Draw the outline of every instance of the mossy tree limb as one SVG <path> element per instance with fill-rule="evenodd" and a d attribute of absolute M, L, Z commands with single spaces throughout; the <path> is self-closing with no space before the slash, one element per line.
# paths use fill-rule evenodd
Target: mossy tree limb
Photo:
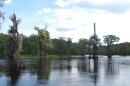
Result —
<path fill-rule="evenodd" d="M 13 68 L 19 66 L 19 54 L 21 50 L 22 44 L 22 36 L 19 35 L 18 30 L 18 26 L 21 21 L 20 19 L 17 19 L 15 14 L 13 14 L 10 18 L 13 23 L 12 27 L 11 25 L 10 28 L 8 32 L 10 36 L 10 38 L 8 42 L 9 43 L 8 46 L 8 58 L 10 62 L 9 61 L 9 66 L 10 64 L 12 69 Z"/>
<path fill-rule="evenodd" d="M 47 53 L 48 48 L 52 47 L 52 43 L 50 37 L 50 33 L 46 30 L 47 26 L 46 25 L 44 29 L 43 29 L 39 27 L 34 27 L 35 30 L 38 31 L 38 55 L 43 56 L 45 56 Z"/>

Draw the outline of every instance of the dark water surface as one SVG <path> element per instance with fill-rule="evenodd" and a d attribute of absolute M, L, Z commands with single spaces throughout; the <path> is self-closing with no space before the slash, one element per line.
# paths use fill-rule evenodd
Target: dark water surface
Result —
<path fill-rule="evenodd" d="M 6 71 L 6 70 L 4 66 L 5 61 L 4 60 L 0 60 L 0 86 L 130 86 L 130 58 L 129 56 L 125 57 L 119 56 L 113 56 L 113 58 L 112 59 L 108 59 L 108 58 L 104 56 L 105 57 L 99 57 L 98 61 L 93 61 L 92 59 L 90 60 L 86 58 L 82 59 L 56 60 L 52 60 L 34 59 L 26 59 L 22 60 L 22 66 L 23 64 L 26 68 L 19 73 L 18 74 L 14 74 L 12 75 L 4 71 Z"/>

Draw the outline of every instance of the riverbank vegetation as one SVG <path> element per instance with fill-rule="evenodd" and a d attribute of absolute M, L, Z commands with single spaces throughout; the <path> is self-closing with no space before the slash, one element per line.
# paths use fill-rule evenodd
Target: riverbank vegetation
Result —
<path fill-rule="evenodd" d="M 58 55 L 80 55 L 84 53 L 85 54 L 93 54 L 93 50 L 92 47 L 90 47 L 89 46 L 91 42 L 87 39 L 79 39 L 79 42 L 72 42 L 71 39 L 67 38 L 69 39 L 65 39 L 62 37 L 59 38 L 51 39 L 52 43 L 52 48 L 48 48 L 47 51 L 48 54 L 53 56 Z M 38 53 L 38 36 L 34 34 L 30 35 L 31 36 L 26 36 L 22 34 L 20 35 L 23 37 L 23 41 L 22 46 L 23 46 L 21 51 L 20 54 L 24 56 L 26 55 L 30 56 L 30 57 L 34 55 L 35 57 Z M 112 48 L 111 51 L 112 51 L 112 55 L 130 55 L 130 44 L 129 42 L 125 42 L 123 43 L 113 44 L 111 48 Z M 0 56 L 1 58 L 7 56 L 7 49 L 8 49 L 6 45 L 7 42 L 9 38 L 9 35 L 8 34 L 0 33 Z M 107 55 L 107 48 L 108 50 L 107 46 L 102 44 L 102 46 L 99 46 L 99 54 L 102 55 Z M 90 50 L 89 52 L 89 47 L 90 49 Z"/>

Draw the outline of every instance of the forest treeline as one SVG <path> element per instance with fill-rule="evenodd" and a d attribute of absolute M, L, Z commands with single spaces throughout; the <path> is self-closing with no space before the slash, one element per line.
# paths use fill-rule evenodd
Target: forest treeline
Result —
<path fill-rule="evenodd" d="M 47 53 L 53 55 L 77 55 L 90 54 L 88 53 L 93 54 L 93 48 L 87 46 L 87 42 L 84 41 L 88 39 L 79 39 L 79 42 L 72 42 L 71 38 L 58 37 L 60 38 L 51 39 L 52 45 L 52 47 L 47 49 Z M 26 36 L 21 34 L 22 38 L 23 36 L 22 48 L 21 55 L 37 55 L 38 53 L 38 36 L 34 34 L 30 35 L 31 36 Z M 130 43 L 128 42 L 123 42 L 125 43 L 113 44 L 111 48 L 112 54 L 113 55 L 130 55 Z M 10 37 L 8 34 L 0 33 L 0 57 L 3 58 L 1 57 L 6 57 L 7 55 L 8 49 L 7 47 L 8 41 Z M 107 55 L 108 51 L 107 50 L 107 46 L 102 44 L 103 45 L 98 46 L 98 54 L 101 55 Z"/>

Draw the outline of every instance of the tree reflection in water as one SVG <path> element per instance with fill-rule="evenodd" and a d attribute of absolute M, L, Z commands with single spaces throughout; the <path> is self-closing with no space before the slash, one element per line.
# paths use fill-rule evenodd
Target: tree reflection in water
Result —
<path fill-rule="evenodd" d="M 113 63 L 112 58 L 108 58 L 107 66 L 108 68 L 108 72 L 107 70 L 108 74 L 112 75 L 114 72 L 114 67 Z"/>
<path fill-rule="evenodd" d="M 93 83 L 94 81 L 95 86 L 96 86 L 96 85 L 98 81 L 98 59 L 89 59 L 89 65 L 88 63 L 89 68 L 88 66 L 89 70 L 88 73 L 90 73 L 90 78 L 91 76 Z M 94 64 L 91 64 L 92 63 Z"/>
<path fill-rule="evenodd" d="M 94 82 L 95 86 L 97 84 L 98 76 L 98 59 L 90 59 L 82 58 L 78 60 L 77 66 L 79 73 L 88 73 L 90 77 L 91 77 L 93 82 Z"/>
<path fill-rule="evenodd" d="M 7 68 L 10 69 L 6 71 L 8 76 L 9 76 L 9 79 L 7 83 L 9 86 L 17 86 L 17 82 L 18 82 L 21 71 L 21 68 L 17 65 L 12 65 L 11 63 L 15 62 L 14 61 L 13 59 L 9 59 L 7 64 Z M 10 65 L 10 66 L 9 67 L 9 65 Z"/>
<path fill-rule="evenodd" d="M 37 74 L 37 79 L 40 80 L 45 79 L 43 80 L 48 80 L 49 78 L 50 73 L 51 69 L 51 66 L 50 61 L 43 57 L 40 57 L 38 60 Z"/>
<path fill-rule="evenodd" d="M 52 70 L 56 72 L 71 72 L 72 68 L 71 60 L 72 62 L 72 60 L 68 58 L 67 59 L 63 59 L 53 60 L 52 65 Z"/>
<path fill-rule="evenodd" d="M 116 75 L 117 73 L 117 68 L 115 68 L 116 64 L 115 66 L 114 62 L 112 58 L 108 58 L 107 63 L 107 70 L 106 71 L 108 72 L 106 72 L 108 76 L 111 75 Z"/>
<path fill-rule="evenodd" d="M 94 72 L 93 76 L 94 84 L 96 85 L 98 78 L 98 59 L 93 59 L 94 61 Z"/>
<path fill-rule="evenodd" d="M 71 72 L 72 68 L 71 63 L 71 59 L 67 59 L 67 68 L 68 72 Z"/>
<path fill-rule="evenodd" d="M 13 71 L 9 74 L 11 78 L 11 82 L 12 86 L 15 86 L 16 85 L 20 75 L 20 69 L 16 69 L 18 68 L 14 69 L 14 71 Z"/>
<path fill-rule="evenodd" d="M 78 60 L 77 65 L 78 71 L 82 73 L 83 72 L 87 72 L 87 63 L 86 58 L 83 57 L 82 59 L 82 57 Z"/>

